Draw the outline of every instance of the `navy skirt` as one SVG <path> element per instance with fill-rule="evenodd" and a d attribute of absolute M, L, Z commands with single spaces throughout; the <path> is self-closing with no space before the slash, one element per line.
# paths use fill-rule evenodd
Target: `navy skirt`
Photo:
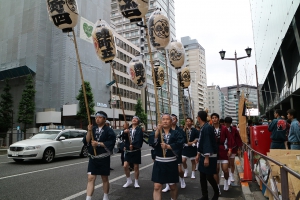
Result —
<path fill-rule="evenodd" d="M 87 172 L 89 172 L 93 175 L 98 175 L 109 176 L 110 174 L 110 156 L 106 156 L 108 157 L 100 158 L 93 158 L 95 159 L 89 158 L 88 168 Z"/>
<path fill-rule="evenodd" d="M 163 162 L 155 161 L 153 167 L 151 182 L 152 181 L 155 183 L 165 184 L 168 183 L 178 183 L 179 181 L 178 165 L 177 161 L 167 162 Z"/>
<path fill-rule="evenodd" d="M 124 161 L 135 164 L 141 164 L 141 150 L 136 150 L 138 151 L 129 152 L 125 152 Z"/>
<path fill-rule="evenodd" d="M 199 160 L 198 170 L 203 173 L 208 174 L 216 174 L 217 172 L 217 157 L 209 157 L 209 166 L 207 167 L 204 166 L 204 159 L 206 159 L 202 156 L 200 156 L 200 162 Z"/>
<path fill-rule="evenodd" d="M 190 146 L 186 147 L 184 147 L 182 153 L 182 155 L 188 157 L 188 158 L 195 157 L 196 157 L 197 153 L 197 147 L 195 146 L 196 147 Z"/>
<path fill-rule="evenodd" d="M 177 158 L 177 164 L 182 164 L 182 154 L 179 154 Z"/>

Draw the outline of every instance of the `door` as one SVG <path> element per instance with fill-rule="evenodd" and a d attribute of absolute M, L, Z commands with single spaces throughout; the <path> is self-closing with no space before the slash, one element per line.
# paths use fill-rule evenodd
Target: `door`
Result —
<path fill-rule="evenodd" d="M 69 138 L 71 141 L 71 149 L 72 153 L 80 153 L 83 146 L 83 144 L 82 140 L 84 135 L 83 136 L 83 132 L 78 131 L 74 130 L 75 131 L 71 130 L 70 133 L 70 138 Z"/>
<path fill-rule="evenodd" d="M 65 132 L 61 133 L 60 137 L 65 137 L 65 140 L 60 140 L 56 141 L 57 143 L 57 147 L 55 155 L 56 154 L 58 156 L 62 156 L 68 154 L 72 149 L 72 141 L 70 139 L 70 131 L 63 131 Z"/>

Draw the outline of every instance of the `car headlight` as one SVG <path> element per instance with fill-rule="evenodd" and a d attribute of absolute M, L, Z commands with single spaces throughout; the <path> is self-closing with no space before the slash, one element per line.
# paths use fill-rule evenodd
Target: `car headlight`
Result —
<path fill-rule="evenodd" d="M 28 146 L 23 149 L 27 150 L 32 150 L 41 148 L 41 146 L 39 145 L 35 146 Z"/>

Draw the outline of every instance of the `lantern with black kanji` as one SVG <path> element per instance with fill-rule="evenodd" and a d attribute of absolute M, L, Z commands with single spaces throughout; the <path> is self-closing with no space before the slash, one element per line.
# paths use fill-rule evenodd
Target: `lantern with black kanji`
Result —
<path fill-rule="evenodd" d="M 186 67 L 182 69 L 180 73 L 180 86 L 183 88 L 188 88 L 190 85 L 190 70 Z"/>
<path fill-rule="evenodd" d="M 156 86 L 157 88 L 161 88 L 164 83 L 164 71 L 163 66 L 162 68 L 159 64 L 157 67 L 157 64 L 154 68 L 155 77 L 156 81 Z"/>
<path fill-rule="evenodd" d="M 130 22 L 135 22 L 142 21 L 142 18 L 147 14 L 149 7 L 149 0 L 117 0 L 117 3 L 120 11 L 124 17 L 130 19 Z"/>
<path fill-rule="evenodd" d="M 47 7 L 50 18 L 53 22 L 55 26 L 56 26 L 64 32 L 71 32 L 74 27 L 76 26 L 78 19 L 78 10 L 76 0 L 47 0 Z"/>
<path fill-rule="evenodd" d="M 179 69 L 180 68 L 184 65 L 185 59 L 185 51 L 183 46 L 181 42 L 180 42 L 175 41 L 170 43 L 169 55 L 169 59 L 170 63 L 175 69 Z"/>
<path fill-rule="evenodd" d="M 144 87 L 146 84 L 146 75 L 144 66 L 143 61 L 141 57 L 142 56 L 138 56 L 134 58 L 129 62 L 129 63 L 127 67 L 127 72 L 130 76 L 130 78 L 132 81 L 134 83 L 140 88 Z"/>
<path fill-rule="evenodd" d="M 157 9 L 157 10 L 153 12 L 149 19 L 148 25 L 148 29 L 150 38 L 150 42 L 153 47 L 159 50 L 163 49 L 168 46 L 168 45 L 170 42 L 170 25 L 169 21 L 167 17 L 163 15 L 160 9 Z"/>
<path fill-rule="evenodd" d="M 103 61 L 106 63 L 110 62 L 115 58 L 116 54 L 116 48 L 114 36 L 112 31 L 109 25 L 103 20 L 98 20 L 95 25 L 92 35 L 95 49 L 98 57 Z"/>

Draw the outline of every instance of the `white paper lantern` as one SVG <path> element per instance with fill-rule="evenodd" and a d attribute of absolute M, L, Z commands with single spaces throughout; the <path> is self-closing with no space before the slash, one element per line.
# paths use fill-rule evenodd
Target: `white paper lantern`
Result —
<path fill-rule="evenodd" d="M 117 0 L 118 6 L 120 11 L 124 17 L 130 19 L 130 22 L 135 22 L 142 21 L 142 18 L 147 14 L 149 7 L 149 0 Z"/>
<path fill-rule="evenodd" d="M 153 47 L 160 50 L 165 48 L 166 47 L 167 47 L 170 42 L 170 24 L 168 18 L 162 14 L 163 13 L 159 10 L 157 10 L 153 12 L 149 19 L 148 25 L 148 29 L 150 38 L 150 42 Z"/>
<path fill-rule="evenodd" d="M 155 66 L 154 69 L 155 76 L 156 82 L 156 87 L 158 88 L 162 87 L 162 86 L 164 83 L 164 71 L 163 67 L 159 66 Z"/>
<path fill-rule="evenodd" d="M 56 26 L 64 32 L 71 32 L 74 27 L 76 26 L 78 19 L 78 10 L 76 0 L 47 0 L 47 6 L 49 15 L 55 26 Z"/>
<path fill-rule="evenodd" d="M 115 58 L 116 54 L 116 48 L 114 36 L 112 30 L 111 30 L 109 25 L 103 20 L 98 20 L 95 25 L 92 35 L 95 49 L 98 57 L 103 61 L 106 63 L 110 62 Z"/>
<path fill-rule="evenodd" d="M 180 73 L 180 86 L 184 88 L 188 88 L 190 84 L 190 72 L 189 68 L 186 67 L 182 69 Z"/>
<path fill-rule="evenodd" d="M 169 56 L 170 64 L 176 69 L 177 69 L 181 68 L 184 64 L 185 60 L 185 51 L 183 46 L 181 42 L 172 42 L 170 43 Z"/>
<path fill-rule="evenodd" d="M 136 56 L 138 57 L 133 58 L 129 63 L 127 67 L 127 72 L 130 76 L 130 78 L 134 84 L 135 83 L 139 88 L 145 87 L 146 85 L 146 77 L 145 68 L 141 56 Z"/>

